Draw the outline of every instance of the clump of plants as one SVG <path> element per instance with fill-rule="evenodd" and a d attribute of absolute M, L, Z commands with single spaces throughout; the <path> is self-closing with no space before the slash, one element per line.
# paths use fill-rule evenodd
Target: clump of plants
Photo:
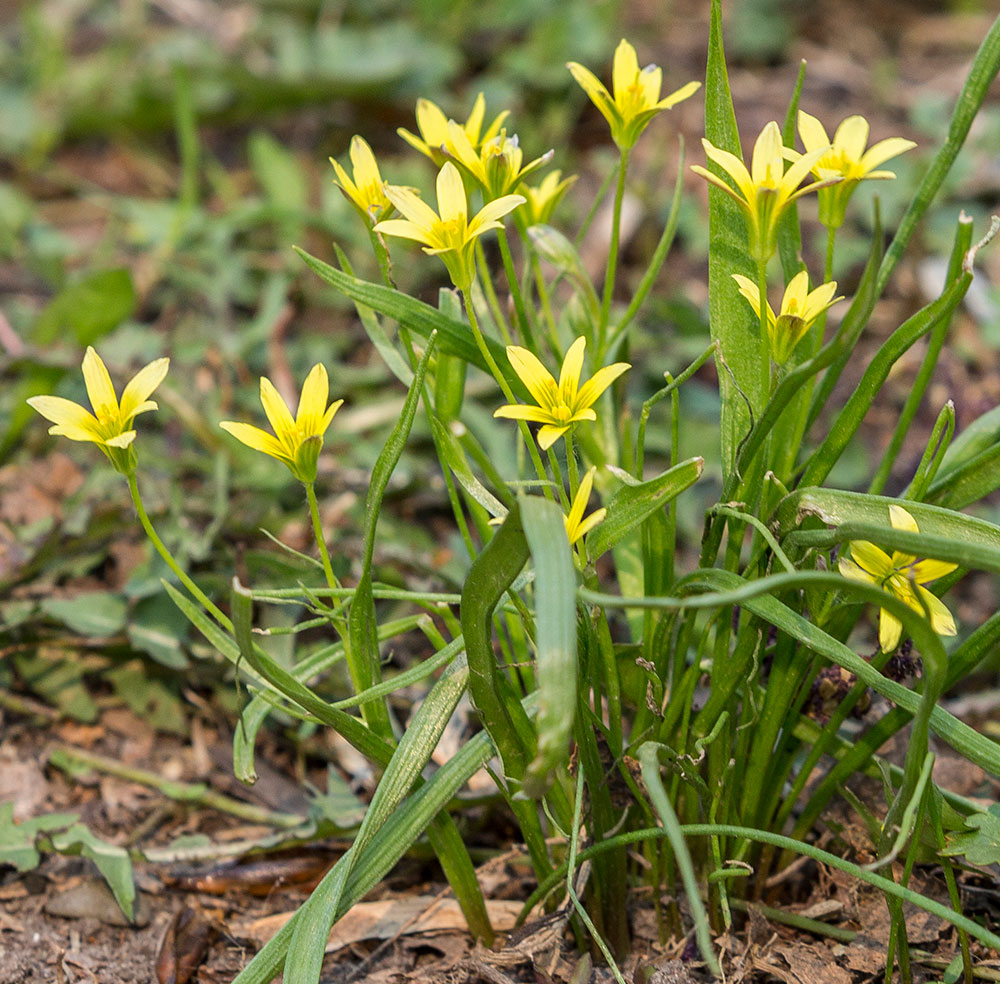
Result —
<path fill-rule="evenodd" d="M 436 201 L 391 182 L 360 135 L 351 142 L 349 167 L 333 161 L 337 182 L 369 232 L 376 279 L 362 280 L 339 250 L 334 264 L 302 252 L 305 264 L 355 303 L 361 324 L 408 394 L 371 475 L 359 578 L 350 586 L 336 578 L 317 500 L 318 461 L 341 400 L 330 402 L 328 370 L 321 359 L 306 376 L 295 413 L 265 377 L 259 391 L 269 430 L 245 421 L 221 423 L 233 438 L 282 462 L 302 485 L 319 557 L 313 583 L 233 586 L 228 602 L 210 599 L 166 550 L 142 504 L 136 421 L 168 371 L 165 358 L 144 367 L 118 395 L 98 354 L 89 348 L 82 365 L 93 412 L 54 395 L 29 400 L 61 436 L 96 443 L 128 483 L 140 522 L 178 581 L 164 587 L 197 628 L 234 666 L 250 694 L 235 736 L 234 771 L 252 781 L 254 738 L 273 709 L 337 731 L 382 774 L 351 847 L 295 915 L 238 977 L 237 982 L 316 982 L 329 928 L 426 835 L 475 935 L 490 944 L 494 933 L 452 803 L 471 775 L 487 766 L 519 828 L 538 886 L 523 911 L 569 905 L 580 944 L 597 948 L 614 971 L 629 945 L 628 900 L 637 886 L 648 886 L 664 934 L 692 934 L 706 968 L 720 972 L 713 936 L 732 927 L 735 911 L 764 896 L 767 878 L 801 854 L 849 873 L 884 892 L 893 927 L 885 966 L 911 976 L 902 902 L 911 902 L 952 922 L 962 943 L 955 968 L 972 977 L 971 939 L 1000 948 L 1000 937 L 962 912 L 951 856 L 1000 861 L 988 815 L 931 781 L 931 735 L 1000 777 L 1000 747 L 939 707 L 939 696 L 967 676 L 1000 639 L 1000 615 L 959 626 L 943 596 L 970 570 L 1000 571 L 1000 527 L 960 511 L 1000 486 L 995 413 L 956 436 L 954 407 L 945 403 L 907 488 L 895 499 L 882 492 L 921 402 L 953 316 L 971 283 L 976 253 L 993 234 L 959 217 L 944 290 L 882 342 L 843 405 L 832 394 L 908 241 L 940 186 L 1000 65 L 1000 21 L 983 41 L 948 135 L 885 250 L 877 209 L 866 267 L 851 297 L 837 295 L 837 240 L 859 183 L 895 177 L 884 165 L 914 145 L 898 137 L 868 145 L 868 123 L 858 115 L 825 124 L 800 108 L 801 74 L 783 123 L 769 122 L 744 157 L 732 108 L 716 1 L 707 63 L 705 163 L 691 168 L 708 182 L 710 337 L 691 365 L 663 365 L 663 387 L 640 395 L 630 373 L 631 336 L 671 248 L 683 189 L 679 172 L 664 232 L 632 297 L 619 300 L 620 226 L 632 151 L 671 106 L 696 95 L 697 81 L 663 97 L 661 69 L 641 66 L 624 39 L 615 51 L 611 89 L 581 64 L 567 67 L 606 120 L 620 156 L 597 201 L 611 197 L 610 247 L 601 284 L 592 283 L 558 212 L 574 181 L 521 148 L 507 112 L 488 121 L 481 97 L 463 124 L 421 99 L 416 133 L 401 132 L 435 174 Z M 379 585 L 372 568 L 386 488 L 419 413 L 425 416 L 468 564 L 460 595 Z M 922 338 L 928 349 L 885 456 L 865 493 L 827 487 L 827 480 L 896 362 Z M 810 833 L 846 781 L 859 772 L 882 777 L 886 808 L 870 821 L 877 860 L 865 868 L 814 846 Z M 702 460 L 685 434 L 679 391 L 711 360 L 720 379 L 722 492 L 707 503 Z M 329 631 L 331 641 L 286 667 L 254 638 L 254 603 L 297 601 L 308 614 L 297 629 Z M 396 286 L 415 246 L 442 262 L 451 283 L 434 308 Z M 431 753 L 465 692 L 483 725 L 446 764 L 431 769 Z M 382 676 L 383 648 L 417 626 L 429 639 L 429 655 L 393 677 Z M 798 206 L 815 197 L 828 242 L 822 271 L 802 260 Z M 677 500 L 683 495 L 705 503 L 702 540 L 690 564 L 678 540 Z M 950 907 L 909 888 L 913 865 L 929 859 L 943 866 Z M 392 716 L 389 695 L 423 680 L 428 693 L 405 730 Z M 891 707 L 848 741 L 841 728 L 874 691 Z M 331 704 L 315 687 L 344 663 L 354 692 Z M 910 731 L 902 769 L 880 761 L 879 747 L 906 727 Z M 413 615 L 386 620 L 379 600 L 409 603 Z M 665 434 L 666 461 L 647 453 L 647 437 Z"/>

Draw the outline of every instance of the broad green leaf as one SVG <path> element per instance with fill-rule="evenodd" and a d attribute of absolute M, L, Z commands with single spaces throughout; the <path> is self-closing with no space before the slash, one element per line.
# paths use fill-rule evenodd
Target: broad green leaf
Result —
<path fill-rule="evenodd" d="M 538 749 L 535 759 L 530 763 L 524 791 L 530 796 L 541 796 L 551 783 L 555 771 L 567 767 L 569 757 L 569 741 L 575 717 L 578 669 L 576 608 L 576 574 L 562 510 L 556 503 L 538 496 L 520 496 L 519 501 L 521 516 L 534 567 L 536 673 L 539 693 L 537 720 Z"/>
<path fill-rule="evenodd" d="M 44 347 L 71 335 L 81 347 L 92 344 L 131 315 L 135 307 L 137 299 L 130 272 L 125 268 L 93 272 L 82 280 L 63 289 L 40 314 L 32 329 L 32 340 L 38 347 Z"/>
<path fill-rule="evenodd" d="M 434 411 L 446 424 L 459 418 L 464 398 L 467 364 L 463 359 L 439 350 L 434 373 Z M 439 311 L 456 321 L 462 321 L 462 311 L 459 293 L 455 291 L 442 288 L 439 292 Z"/>
<path fill-rule="evenodd" d="M 256 178 L 268 198 L 278 209 L 292 216 L 304 215 L 308 205 L 309 193 L 304 169 L 298 160 L 268 132 L 258 130 L 250 136 L 247 147 L 250 163 Z"/>
<path fill-rule="evenodd" d="M 607 505 L 607 514 L 602 522 L 586 536 L 586 545 L 589 556 L 596 559 L 625 538 L 648 518 L 697 481 L 703 470 L 704 461 L 700 456 L 680 463 L 652 479 L 640 483 L 623 471 L 615 468 L 613 473 L 625 483 L 612 496 Z"/>
<path fill-rule="evenodd" d="M 815 544 L 839 542 L 849 538 L 873 540 L 890 549 L 901 549 L 921 555 L 954 562 L 965 568 L 1000 570 L 1000 526 L 938 506 L 908 501 L 903 504 L 917 523 L 920 533 L 892 529 L 889 519 L 889 505 L 900 505 L 899 500 L 862 493 L 806 487 L 793 493 L 780 502 L 777 512 L 778 534 L 783 537 L 790 535 L 800 543 L 811 542 Z M 825 524 L 839 528 L 832 537 L 821 531 L 792 532 L 809 516 L 819 517 Z"/>
<path fill-rule="evenodd" d="M 79 853 L 93 861 L 111 889 L 120 908 L 130 922 L 133 918 L 133 904 L 135 897 L 135 886 L 131 861 L 125 849 L 106 842 L 96 836 L 84 824 L 76 823 L 66 831 L 52 837 L 53 848 L 62 853 Z"/>
<path fill-rule="evenodd" d="M 98 718 L 98 707 L 86 686 L 82 667 L 76 659 L 68 657 L 64 650 L 40 646 L 32 653 L 15 655 L 15 663 L 19 674 L 28 688 L 56 707 L 64 714 L 76 720 L 89 723 Z"/>
<path fill-rule="evenodd" d="M 20 872 L 31 870 L 40 863 L 40 856 L 35 846 L 36 839 L 39 834 L 67 828 L 77 822 L 79 815 L 74 813 L 52 814 L 29 818 L 18 823 L 13 818 L 14 802 L 0 803 L 0 864 L 8 864 L 13 866 Z"/>
<path fill-rule="evenodd" d="M 42 601 L 40 607 L 44 613 L 65 625 L 74 632 L 87 637 L 106 638 L 121 632 L 125 626 L 127 610 L 125 601 L 119 595 L 105 592 L 90 592 L 69 598 L 47 598 Z"/>
<path fill-rule="evenodd" d="M 967 830 L 952 836 L 948 840 L 948 846 L 940 852 L 947 856 L 964 856 L 968 863 L 974 865 L 993 865 L 1000 864 L 1000 804 L 993 803 L 986 811 L 975 813 L 965 819 Z"/>
<path fill-rule="evenodd" d="M 740 296 L 732 274 L 739 273 L 756 282 L 757 274 L 749 254 L 745 220 L 739 206 L 721 189 L 709 186 L 709 308 L 711 337 L 720 344 L 717 360 L 722 402 L 722 458 L 724 474 L 727 478 L 733 471 L 739 446 L 750 430 L 751 420 L 746 401 L 750 403 L 754 416 L 760 414 L 767 380 L 762 378 L 761 340 L 758 320 L 753 319 L 751 307 Z M 712 0 L 705 92 L 705 129 L 707 138 L 714 146 L 743 158 L 730 89 L 722 36 L 721 0 Z M 725 180 L 728 176 L 710 160 L 706 166 Z"/>

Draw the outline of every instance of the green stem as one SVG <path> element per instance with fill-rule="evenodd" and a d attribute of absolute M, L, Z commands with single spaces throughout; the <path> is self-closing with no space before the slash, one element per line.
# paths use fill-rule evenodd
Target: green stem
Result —
<path fill-rule="evenodd" d="M 529 349 L 537 355 L 538 349 L 526 310 L 524 299 L 514 266 L 508 239 L 505 228 L 499 228 L 498 233 L 498 242 L 505 274 L 514 304 L 515 312 L 522 338 Z"/>
<path fill-rule="evenodd" d="M 605 344 L 615 283 L 620 237 L 621 213 L 625 189 L 629 150 L 623 147 L 618 170 L 618 179 L 613 207 L 611 237 L 603 291 L 598 334 L 596 359 L 600 365 L 605 353 Z"/>
<path fill-rule="evenodd" d="M 492 354 L 481 331 L 471 298 L 471 287 L 461 290 L 468 319 L 478 348 L 494 378 L 509 404 L 517 404 L 517 399 Z M 554 494 L 549 484 L 547 475 L 537 447 L 524 421 L 518 421 L 519 427 L 546 497 L 554 500 Z"/>
<path fill-rule="evenodd" d="M 151 522 L 141 499 L 135 474 L 134 473 L 127 476 L 130 493 L 141 525 L 155 548 L 169 568 L 196 600 L 229 632 L 233 632 L 233 624 L 227 615 L 218 608 L 179 565 L 157 533 Z"/>
<path fill-rule="evenodd" d="M 314 535 L 320 555 L 326 580 L 329 587 L 335 590 L 339 588 L 340 584 L 333 571 L 323 532 L 317 499 L 313 482 L 306 482 L 305 486 Z"/>

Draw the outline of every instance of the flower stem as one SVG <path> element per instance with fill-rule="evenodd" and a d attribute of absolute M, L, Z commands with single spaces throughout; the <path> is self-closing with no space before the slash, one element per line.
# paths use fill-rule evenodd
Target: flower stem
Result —
<path fill-rule="evenodd" d="M 340 588 L 340 584 L 333 571 L 323 532 L 321 519 L 313 482 L 306 482 L 305 486 L 314 535 L 320 555 L 327 584 L 331 589 L 336 590 Z"/>
<path fill-rule="evenodd" d="M 471 298 L 471 290 L 461 290 L 468 319 L 478 347 L 490 371 L 509 404 L 517 403 L 514 393 L 492 355 L 481 331 Z M 524 421 L 518 421 L 521 432 L 535 468 L 537 476 L 542 483 L 543 491 L 547 498 L 555 499 L 537 447 Z"/>
<path fill-rule="evenodd" d="M 505 228 L 499 228 L 497 233 L 503 266 L 513 301 L 519 329 L 523 340 L 529 349 L 537 355 L 538 351 L 537 345 L 530 323 L 521 289 L 514 266 L 508 239 Z"/>
<path fill-rule="evenodd" d="M 618 172 L 618 179 L 613 208 L 611 237 L 603 292 L 599 326 L 596 357 L 599 365 L 604 356 L 606 336 L 615 284 L 620 235 L 621 215 L 629 153 L 628 149 L 622 148 Z"/>
<path fill-rule="evenodd" d="M 233 632 L 233 625 L 229 617 L 216 606 L 179 565 L 157 533 L 151 522 L 143 504 L 139 491 L 135 474 L 126 475 L 131 496 L 141 525 L 155 548 L 169 568 L 197 601 L 229 632 Z"/>

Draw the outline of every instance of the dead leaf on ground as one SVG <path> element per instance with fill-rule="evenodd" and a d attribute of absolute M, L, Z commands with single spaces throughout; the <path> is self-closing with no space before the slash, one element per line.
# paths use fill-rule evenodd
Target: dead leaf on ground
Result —
<path fill-rule="evenodd" d="M 358 903 L 334 925 L 327 942 L 326 952 L 332 952 L 356 942 L 378 939 L 385 940 L 401 935 L 458 930 L 467 931 L 467 925 L 457 901 L 450 899 L 439 900 L 432 896 L 418 896 Z M 262 945 L 283 927 L 295 913 L 287 911 L 227 927 L 232 934 Z M 503 932 L 511 929 L 522 907 L 520 902 L 489 900 L 486 904 L 489 917 L 495 930 Z"/>

